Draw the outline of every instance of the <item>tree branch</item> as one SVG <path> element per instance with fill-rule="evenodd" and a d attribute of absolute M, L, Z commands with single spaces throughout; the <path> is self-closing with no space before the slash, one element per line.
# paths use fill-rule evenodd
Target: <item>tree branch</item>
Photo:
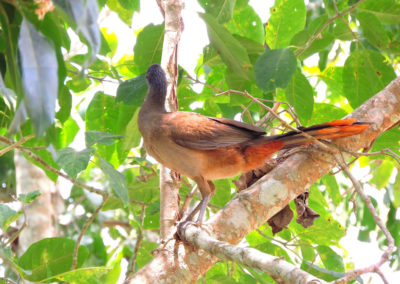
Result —
<path fill-rule="evenodd" d="M 178 75 L 177 60 L 177 53 L 178 43 L 180 39 L 180 35 L 183 29 L 183 22 L 181 16 L 181 12 L 183 8 L 183 0 L 166 0 L 165 3 L 162 1 L 157 1 L 165 19 L 165 30 L 161 65 L 166 72 L 168 85 L 167 92 L 167 110 L 172 111 L 177 111 L 176 85 Z M 173 172 L 161 165 L 160 170 L 160 236 L 162 241 L 165 241 L 172 233 L 175 229 L 175 223 L 179 216 L 179 175 Z"/>
<path fill-rule="evenodd" d="M 313 151 L 312 155 L 305 153 L 297 153 L 291 156 L 246 190 L 242 191 L 221 210 L 214 215 L 203 225 L 213 238 L 233 244 L 239 243 L 248 233 L 257 228 L 271 217 L 297 196 L 302 193 L 316 181 L 337 164 L 331 154 L 318 151 Z M 217 258 L 202 250 L 196 250 L 176 240 L 171 240 L 165 245 L 163 250 L 129 280 L 125 283 L 150 283 L 156 281 L 180 281 L 193 282 L 197 279 L 216 263 Z M 349 116 L 361 121 L 370 121 L 375 123 L 359 136 L 336 139 L 335 143 L 352 151 L 367 147 L 375 140 L 377 136 L 389 129 L 400 120 L 400 77 L 394 80 L 383 90 L 368 100 Z"/>

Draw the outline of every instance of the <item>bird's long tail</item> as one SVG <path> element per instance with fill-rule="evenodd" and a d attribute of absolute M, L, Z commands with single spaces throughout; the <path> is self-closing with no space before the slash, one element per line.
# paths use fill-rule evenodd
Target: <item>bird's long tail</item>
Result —
<path fill-rule="evenodd" d="M 301 131 L 317 139 L 332 139 L 356 135 L 361 133 L 369 127 L 371 123 L 367 122 L 358 122 L 352 118 L 347 119 L 335 120 L 330 122 L 324 123 L 301 129 Z M 283 148 L 290 148 L 306 144 L 312 143 L 312 139 L 307 138 L 306 136 L 298 132 L 293 131 L 280 135 L 270 137 L 271 141 L 278 140 L 283 142 Z"/>
<path fill-rule="evenodd" d="M 290 132 L 280 135 L 263 137 L 252 141 L 245 150 L 245 154 L 247 158 L 246 169 L 253 169 L 262 165 L 266 159 L 267 159 L 274 153 L 282 149 L 291 148 L 312 143 L 312 140 L 301 133 L 305 133 L 317 139 L 332 139 L 356 135 L 361 133 L 369 127 L 371 123 L 367 122 L 358 122 L 352 118 L 347 119 L 337 120 L 300 129 L 303 132 L 290 131 Z"/>

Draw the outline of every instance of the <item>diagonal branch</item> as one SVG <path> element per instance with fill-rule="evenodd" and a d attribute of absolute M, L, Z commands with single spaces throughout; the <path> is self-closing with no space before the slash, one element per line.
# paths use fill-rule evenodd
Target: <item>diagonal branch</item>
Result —
<path fill-rule="evenodd" d="M 312 155 L 304 153 L 298 153 L 291 156 L 246 190 L 242 191 L 221 210 L 203 225 L 213 238 L 233 244 L 237 244 L 250 232 L 260 226 L 292 200 L 304 191 L 336 165 L 336 161 L 331 154 L 313 150 Z M 175 282 L 174 281 L 194 282 L 217 262 L 218 258 L 202 250 L 196 250 L 178 241 L 171 240 L 158 255 L 125 283 Z M 360 121 L 370 121 L 375 123 L 359 136 L 336 139 L 335 143 L 352 151 L 367 147 L 375 140 L 377 136 L 389 129 L 400 120 L 400 77 L 392 81 L 386 88 L 370 99 L 353 112 L 350 116 Z"/>

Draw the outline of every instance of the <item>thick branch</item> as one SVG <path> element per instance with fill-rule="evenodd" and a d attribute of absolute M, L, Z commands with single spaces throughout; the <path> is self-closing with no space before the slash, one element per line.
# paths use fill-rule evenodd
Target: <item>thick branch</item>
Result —
<path fill-rule="evenodd" d="M 164 1 L 158 1 L 161 10 L 164 11 L 165 25 L 165 30 L 163 46 L 162 60 L 161 64 L 166 73 L 168 85 L 167 94 L 167 110 L 173 111 L 177 111 L 176 89 L 176 85 L 178 73 L 177 70 L 177 48 L 182 28 L 181 12 L 183 8 L 183 0 L 166 0 L 164 5 Z M 179 215 L 179 176 L 163 166 L 160 166 L 160 197 L 161 201 L 160 212 L 160 235 L 162 240 L 164 240 L 171 234 L 174 229 L 175 223 Z"/>
<path fill-rule="evenodd" d="M 293 199 L 304 191 L 337 164 L 331 154 L 318 151 L 313 151 L 311 155 L 305 151 L 304 153 L 297 153 L 287 159 L 249 188 L 242 191 L 221 210 L 203 225 L 213 238 L 235 244 L 239 243 L 247 234 L 264 223 Z M 128 283 L 150 283 L 155 281 L 162 282 L 168 282 L 180 281 L 193 282 L 215 264 L 217 258 L 202 250 L 198 250 L 171 239 L 159 254 L 136 274 Z M 367 101 L 349 116 L 361 121 L 369 121 L 374 123 L 370 128 L 360 135 L 335 140 L 335 143 L 352 151 L 367 147 L 375 140 L 377 136 L 396 124 L 400 119 L 400 77 L 392 82 L 383 90 Z"/>

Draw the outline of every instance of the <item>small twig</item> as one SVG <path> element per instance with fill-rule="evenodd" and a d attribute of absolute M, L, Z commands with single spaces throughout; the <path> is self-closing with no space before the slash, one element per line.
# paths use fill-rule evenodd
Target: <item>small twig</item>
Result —
<path fill-rule="evenodd" d="M 23 153 L 27 154 L 28 156 L 43 165 L 47 170 L 52 172 L 70 181 L 74 184 L 89 191 L 90 192 L 98 194 L 104 197 L 108 196 L 108 194 L 106 191 L 89 186 L 73 178 L 72 178 L 58 170 L 54 168 L 47 163 L 40 157 L 36 154 L 28 150 L 22 149 L 21 149 Z"/>
<path fill-rule="evenodd" d="M 308 40 L 304 46 L 301 51 L 296 54 L 296 57 L 300 57 L 311 45 L 314 41 L 315 40 L 320 37 L 321 33 L 334 21 L 339 18 L 340 18 L 356 9 L 360 4 L 366 1 L 367 0 L 361 0 L 349 8 L 345 11 L 341 12 L 336 11 L 338 12 L 335 15 L 328 19 L 326 23 Z"/>
<path fill-rule="evenodd" d="M 108 200 L 110 196 L 111 195 L 107 195 L 103 197 L 103 200 L 99 207 L 94 211 L 92 215 L 87 221 L 84 225 L 78 237 L 76 242 L 75 247 L 73 254 L 73 260 L 71 268 L 71 270 L 74 270 L 76 268 L 78 260 L 78 253 L 80 244 L 83 237 L 87 229 L 91 224 L 99 213 L 100 211 Z"/>
<path fill-rule="evenodd" d="M 289 124 L 278 115 L 274 110 L 262 103 L 259 99 L 254 97 L 247 92 L 245 90 L 245 92 L 234 90 L 230 90 L 217 94 L 216 96 L 231 94 L 239 94 L 249 98 L 267 110 L 285 126 L 291 130 L 295 131 L 307 138 L 313 141 L 313 143 L 317 144 L 318 145 L 323 149 L 330 152 L 329 147 L 315 138 L 308 134 L 294 127 Z"/>
<path fill-rule="evenodd" d="M 29 140 L 35 137 L 33 136 L 35 135 L 28 135 L 30 136 L 23 137 L 18 141 L 14 143 L 6 138 L 2 136 L 0 138 L 1 138 L 0 141 L 5 143 L 10 144 L 10 145 L 5 148 L 1 150 L 0 151 L 0 157 L 6 153 L 16 148 L 17 148 L 24 143 Z"/>
<path fill-rule="evenodd" d="M 141 246 L 143 238 L 143 229 L 142 229 L 144 221 L 145 211 L 146 206 L 142 206 L 142 208 L 140 218 L 140 223 L 138 227 L 137 239 L 136 242 L 133 255 L 131 260 L 131 264 L 126 274 L 126 278 L 128 278 L 134 274 L 136 269 L 136 261 L 139 249 Z"/>
<path fill-rule="evenodd" d="M 104 221 L 103 222 L 103 226 L 111 227 L 118 226 L 128 228 L 132 228 L 132 227 L 129 222 L 120 221 L 114 220 L 106 220 Z"/>
<path fill-rule="evenodd" d="M 360 183 L 353 175 L 350 171 L 346 164 L 342 155 L 334 155 L 337 162 L 342 169 L 347 175 L 353 184 L 355 189 L 368 208 L 375 222 L 382 231 L 386 238 L 388 243 L 388 246 L 378 262 L 374 264 L 364 268 L 356 269 L 346 274 L 346 276 L 330 283 L 335 284 L 339 284 L 346 283 L 354 279 L 360 275 L 365 273 L 374 272 L 379 274 L 379 268 L 386 262 L 387 262 L 394 249 L 394 240 L 384 223 L 380 218 L 377 213 L 368 195 L 364 192 Z"/>

